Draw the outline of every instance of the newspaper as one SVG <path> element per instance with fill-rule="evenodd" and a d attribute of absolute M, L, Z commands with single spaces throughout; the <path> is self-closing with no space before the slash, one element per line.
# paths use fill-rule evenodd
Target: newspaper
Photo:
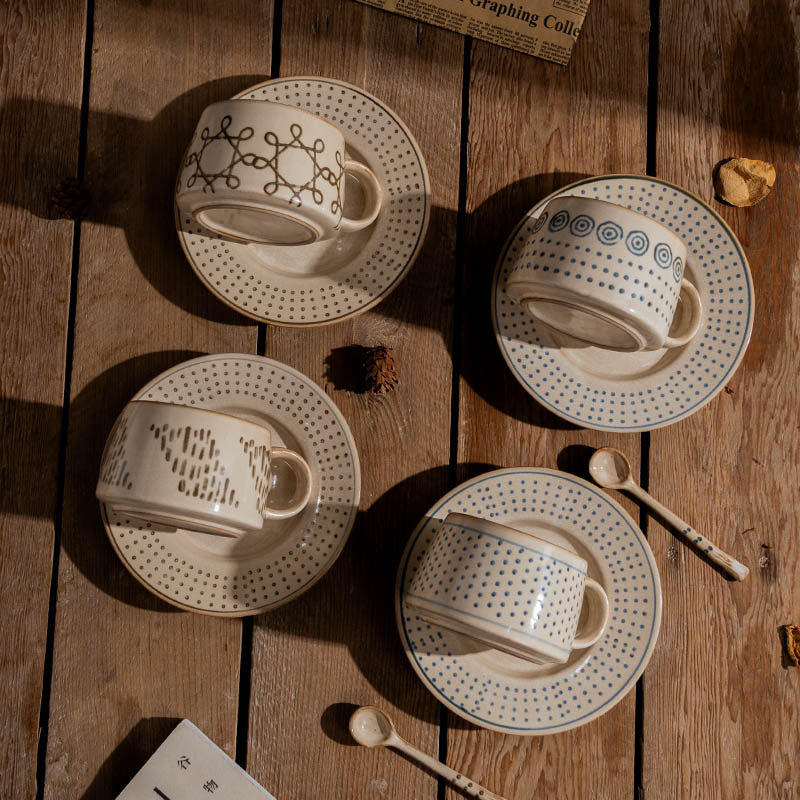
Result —
<path fill-rule="evenodd" d="M 574 44 L 578 37 L 589 5 L 589 0 L 473 0 L 358 0 L 366 4 L 403 15 L 560 64 L 567 64 Z"/>

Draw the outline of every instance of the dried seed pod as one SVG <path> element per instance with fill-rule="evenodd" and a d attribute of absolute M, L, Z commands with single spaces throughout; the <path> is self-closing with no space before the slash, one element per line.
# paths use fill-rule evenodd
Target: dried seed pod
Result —
<path fill-rule="evenodd" d="M 768 195 L 775 182 L 776 174 L 774 166 L 768 162 L 744 158 L 732 158 L 719 165 L 715 181 L 715 189 L 720 199 L 734 206 L 743 207 L 755 205 Z"/>
<path fill-rule="evenodd" d="M 77 220 L 84 218 L 88 210 L 90 202 L 90 194 L 77 178 L 66 178 L 58 182 L 50 197 L 51 204 L 58 215 L 66 219 Z"/>
<path fill-rule="evenodd" d="M 366 354 L 362 363 L 364 387 L 366 391 L 378 394 L 383 394 L 394 390 L 399 383 L 393 352 L 390 348 L 383 346 L 378 346 L 369 349 Z"/>

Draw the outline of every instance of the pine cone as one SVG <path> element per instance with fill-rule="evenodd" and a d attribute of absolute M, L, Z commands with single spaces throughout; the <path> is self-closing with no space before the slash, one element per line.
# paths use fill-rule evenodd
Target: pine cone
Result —
<path fill-rule="evenodd" d="M 362 364 L 365 390 L 377 394 L 383 394 L 394 390 L 399 383 L 393 353 L 390 348 L 383 346 L 379 346 L 368 349 Z"/>
<path fill-rule="evenodd" d="M 50 199 L 53 208 L 60 217 L 73 220 L 79 220 L 84 218 L 88 210 L 91 198 L 88 190 L 75 178 L 65 178 L 58 183 L 52 193 Z"/>

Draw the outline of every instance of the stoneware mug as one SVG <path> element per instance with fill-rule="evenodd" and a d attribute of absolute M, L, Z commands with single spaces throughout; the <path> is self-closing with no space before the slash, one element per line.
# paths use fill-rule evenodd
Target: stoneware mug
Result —
<path fill-rule="evenodd" d="M 96 495 L 115 512 L 177 528 L 231 536 L 261 530 L 264 520 L 290 517 L 302 511 L 310 498 L 312 483 L 311 469 L 301 455 L 289 449 L 272 446 L 270 431 L 262 426 L 228 414 L 175 404 L 151 401 L 132 401 L 123 409 L 109 436 L 103 453 Z M 286 461 L 295 477 L 294 494 L 287 506 L 270 506 L 269 497 L 273 484 L 272 463 L 278 459 Z"/>
<path fill-rule="evenodd" d="M 532 233 L 520 251 L 507 278 L 506 290 L 527 312 L 550 327 L 586 343 L 618 351 L 657 350 L 685 345 L 695 336 L 702 322 L 702 306 L 699 292 L 683 274 L 688 250 L 681 239 L 666 227 L 642 214 L 608 202 L 592 198 L 567 196 L 552 199 L 538 217 Z M 680 298 L 682 309 L 678 332 L 670 331 Z"/>
<path fill-rule="evenodd" d="M 380 212 L 383 196 L 381 185 L 372 171 L 360 162 L 346 157 L 344 135 L 333 124 L 307 111 L 274 102 L 245 99 L 234 99 L 212 104 L 204 110 L 184 159 L 176 188 L 176 200 L 179 211 L 193 218 L 210 231 L 247 242 L 298 245 L 330 238 L 341 232 L 357 231 L 371 224 Z M 356 179 L 364 195 L 363 214 L 358 220 L 343 216 L 345 185 L 347 175 Z"/>
<path fill-rule="evenodd" d="M 452 513 L 447 516 L 427 552 L 408 589 L 406 601 L 426 621 L 464 634 L 492 647 L 536 663 L 565 663 L 573 650 L 589 647 L 602 636 L 608 620 L 609 606 L 607 595 L 600 584 L 587 576 L 587 562 L 570 550 L 532 535 L 500 524 L 459 513 Z M 585 607 L 584 618 L 581 623 L 581 611 Z"/>

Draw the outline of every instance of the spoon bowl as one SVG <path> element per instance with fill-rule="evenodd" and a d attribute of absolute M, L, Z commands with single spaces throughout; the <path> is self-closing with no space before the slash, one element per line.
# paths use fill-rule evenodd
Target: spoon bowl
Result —
<path fill-rule="evenodd" d="M 397 734 L 391 718 L 382 710 L 374 706 L 363 706 L 355 710 L 349 720 L 349 730 L 356 742 L 367 747 L 386 746 L 396 749 L 419 762 L 435 773 L 440 775 L 458 787 L 468 796 L 482 800 L 505 800 L 484 787 L 413 746 Z"/>
<path fill-rule="evenodd" d="M 626 485 L 632 478 L 632 469 L 627 457 L 618 449 L 611 447 L 605 447 L 596 450 L 591 457 L 589 463 L 589 472 L 597 484 L 606 488 L 619 489 Z"/>
<path fill-rule="evenodd" d="M 391 719 L 385 712 L 374 706 L 362 706 L 351 715 L 349 723 L 349 730 L 354 739 L 360 744 L 368 747 L 385 746 L 389 744 L 395 733 L 394 725 Z"/>

